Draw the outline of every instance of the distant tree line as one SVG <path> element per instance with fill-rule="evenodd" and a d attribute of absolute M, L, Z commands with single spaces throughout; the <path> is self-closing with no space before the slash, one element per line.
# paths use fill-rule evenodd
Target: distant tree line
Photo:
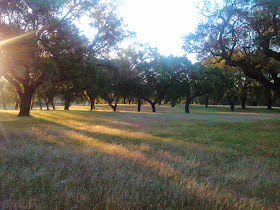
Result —
<path fill-rule="evenodd" d="M 189 105 L 194 102 L 207 105 L 212 104 L 229 104 L 233 112 L 235 104 L 240 104 L 244 108 L 248 105 L 266 105 L 270 110 L 273 106 L 279 106 L 280 86 L 279 55 L 279 30 L 280 18 L 278 1 L 249 1 L 227 0 L 219 7 L 205 4 L 204 11 L 204 17 L 196 32 L 184 37 L 184 48 L 186 52 L 194 52 L 201 53 L 199 62 L 192 64 L 186 57 L 162 56 L 153 48 L 146 44 L 135 44 L 125 49 L 118 49 L 118 44 L 135 34 L 126 30 L 121 18 L 117 16 L 115 2 L 106 1 L 86 0 L 74 1 L 68 0 L 62 1 L 6 0 L 0 2 L 0 37 L 2 41 L 0 47 L 0 96 L 0 101 L 5 109 L 6 104 L 15 103 L 15 109 L 19 106 L 20 110 L 19 116 L 28 116 L 35 100 L 42 108 L 43 102 L 46 107 L 55 109 L 55 98 L 60 98 L 64 103 L 64 109 L 68 110 L 72 103 L 76 101 L 90 103 L 93 111 L 95 101 L 101 99 L 107 102 L 115 112 L 119 103 L 137 103 L 139 112 L 143 102 L 149 103 L 154 113 L 157 104 L 168 103 L 174 106 L 180 103 L 185 103 L 185 112 L 189 114 Z M 87 17 L 90 25 L 96 32 L 89 38 L 84 37 L 73 22 L 82 21 L 81 17 Z"/>
<path fill-rule="evenodd" d="M 80 103 L 90 103 L 93 111 L 96 101 L 102 101 L 108 103 L 115 112 L 119 103 L 128 104 L 138 104 L 138 111 L 141 111 L 141 104 L 145 103 L 149 103 L 153 112 L 156 112 L 156 105 L 161 104 L 169 104 L 173 106 L 184 103 L 186 113 L 189 113 L 189 104 L 194 103 L 207 105 L 230 105 L 233 112 L 234 106 L 240 104 L 245 109 L 247 105 L 253 106 L 264 105 L 269 109 L 273 106 L 280 106 L 280 102 L 275 93 L 256 81 L 245 76 L 241 70 L 237 68 L 230 68 L 226 66 L 209 65 L 209 61 L 192 64 L 186 57 L 162 56 L 157 53 L 155 49 L 149 48 L 149 46 L 135 46 L 122 51 L 118 54 L 119 58 L 108 60 L 101 65 L 93 67 L 94 71 L 90 78 L 87 74 L 63 81 L 57 82 L 50 80 L 46 81 L 36 89 L 31 100 L 31 109 L 34 102 L 42 108 L 43 107 L 55 109 L 55 98 L 59 98 L 64 104 L 64 109 L 68 111 L 70 106 L 73 102 Z M 1 79 L 0 84 L 0 89 L 2 96 L 0 100 L 5 108 L 5 104 L 18 104 L 19 100 L 16 90 L 5 79 Z"/>

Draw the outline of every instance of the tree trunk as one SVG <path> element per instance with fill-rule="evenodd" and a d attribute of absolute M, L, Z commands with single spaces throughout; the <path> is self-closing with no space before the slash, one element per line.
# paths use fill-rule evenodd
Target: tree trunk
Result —
<path fill-rule="evenodd" d="M 18 99 L 16 100 L 15 109 L 18 109 L 20 100 Z"/>
<path fill-rule="evenodd" d="M 45 105 L 46 103 L 47 110 L 49 110 L 49 101 L 47 100 L 45 100 Z"/>
<path fill-rule="evenodd" d="M 130 106 L 131 104 L 131 99 L 128 99 L 128 102 Z"/>
<path fill-rule="evenodd" d="M 41 111 L 42 109 L 42 105 L 41 98 L 40 94 L 38 94 L 38 98 Z"/>
<path fill-rule="evenodd" d="M 231 110 L 233 113 L 234 109 L 234 105 L 235 106 L 232 102 L 231 106 Z"/>
<path fill-rule="evenodd" d="M 228 101 L 231 107 L 231 110 L 233 113 L 234 109 L 234 103 L 231 96 L 229 96 L 228 99 Z"/>
<path fill-rule="evenodd" d="M 88 90 L 87 91 L 87 95 L 90 101 L 90 106 L 91 106 L 90 110 L 93 111 L 91 110 L 95 109 L 95 95 L 93 94 Z"/>
<path fill-rule="evenodd" d="M 93 97 L 89 97 L 90 101 L 91 109 L 90 108 L 91 112 L 94 108 L 95 110 L 95 98 Z"/>
<path fill-rule="evenodd" d="M 117 103 L 114 105 L 113 105 L 110 103 L 109 105 L 111 106 L 114 112 L 116 112 L 117 107 Z"/>
<path fill-rule="evenodd" d="M 140 112 L 141 110 L 141 99 L 139 97 L 137 103 L 138 103 L 138 107 L 137 111 Z"/>
<path fill-rule="evenodd" d="M 31 105 L 30 109 L 33 109 L 33 107 L 35 100 L 35 95 L 37 94 L 33 94 L 31 101 Z"/>
<path fill-rule="evenodd" d="M 190 103 L 190 100 L 187 100 L 185 106 L 185 113 L 190 113 L 189 107 Z"/>
<path fill-rule="evenodd" d="M 154 102 L 152 103 L 151 104 L 152 108 L 152 112 L 156 112 L 155 104 L 157 103 Z"/>
<path fill-rule="evenodd" d="M 270 89 L 266 89 L 267 103 L 267 108 L 268 110 L 272 110 L 272 106 L 273 102 L 272 94 Z"/>
<path fill-rule="evenodd" d="M 246 101 L 246 95 L 241 95 L 240 97 L 242 109 L 246 109 L 246 105 L 245 107 Z"/>
<path fill-rule="evenodd" d="M 123 98 L 123 104 L 126 104 L 126 98 Z"/>
<path fill-rule="evenodd" d="M 234 112 L 234 104 L 231 98 L 229 97 L 230 111 Z"/>
<path fill-rule="evenodd" d="M 115 103 L 113 106 L 112 103 L 114 100 L 107 100 L 109 104 L 112 108 L 114 112 L 116 112 L 117 106 L 119 99 L 119 97 L 117 97 L 115 101 Z"/>
<path fill-rule="evenodd" d="M 267 108 L 268 110 L 272 110 L 273 99 L 270 97 L 268 97 L 267 100 Z"/>
<path fill-rule="evenodd" d="M 53 110 L 55 110 L 55 105 L 52 99 L 50 102 L 52 106 Z"/>
<path fill-rule="evenodd" d="M 15 102 L 16 100 L 15 108 L 13 109 L 18 109 L 19 105 L 19 100 L 17 91 L 16 90 L 15 97 Z"/>
<path fill-rule="evenodd" d="M 208 108 L 209 100 L 208 94 L 206 94 L 205 99 L 205 107 Z"/>
<path fill-rule="evenodd" d="M 30 112 L 31 104 L 32 97 L 35 91 L 35 90 L 29 87 L 24 87 L 24 92 L 18 93 L 20 97 L 20 113 L 18 115 L 19 117 L 30 116 Z"/>
<path fill-rule="evenodd" d="M 66 99 L 65 98 L 65 103 L 64 110 L 69 110 L 69 108 L 71 104 L 70 100 Z"/>

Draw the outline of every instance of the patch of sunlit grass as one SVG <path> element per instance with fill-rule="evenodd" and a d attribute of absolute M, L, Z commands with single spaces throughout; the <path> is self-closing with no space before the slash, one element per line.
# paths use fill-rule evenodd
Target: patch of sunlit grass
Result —
<path fill-rule="evenodd" d="M 182 106 L 177 107 L 178 112 L 173 113 L 171 107 L 163 106 L 157 110 L 162 114 L 152 113 L 147 108 L 147 112 L 135 113 L 136 106 L 123 105 L 118 108 L 123 111 L 113 113 L 108 105 L 96 105 L 96 111 L 90 112 L 87 106 L 75 106 L 69 111 L 47 111 L 33 110 L 30 118 L 16 118 L 16 111 L 0 111 L 0 152 L 1 208 L 6 209 L 69 208 L 90 208 L 101 209 L 105 208 L 138 209 L 175 209 L 194 208 L 205 209 L 228 208 L 265 209 L 278 207 L 280 196 L 279 191 L 280 183 L 279 148 L 280 144 L 279 133 L 280 122 L 278 113 L 268 114 L 242 114 L 221 113 L 223 108 L 212 108 L 205 110 L 200 106 L 195 106 L 193 114 L 185 115 Z"/>

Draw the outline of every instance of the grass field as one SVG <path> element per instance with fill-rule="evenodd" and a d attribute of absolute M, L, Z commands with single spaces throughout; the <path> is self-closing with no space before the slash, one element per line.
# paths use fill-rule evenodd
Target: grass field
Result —
<path fill-rule="evenodd" d="M 260 108 L 238 109 L 233 114 L 228 107 L 213 107 L 191 106 L 191 114 L 185 115 L 183 106 L 170 107 L 166 106 L 157 107 L 157 113 L 152 113 L 149 106 L 144 106 L 141 113 L 136 112 L 136 106 L 120 105 L 118 112 L 113 113 L 108 105 L 97 105 L 95 111 L 90 112 L 88 106 L 78 106 L 70 107 L 71 111 L 63 111 L 61 107 L 54 111 L 32 110 L 30 118 L 17 118 L 18 111 L 0 111 L 0 178 L 1 182 L 0 201 L 0 209 L 86 209 L 181 209 L 185 208 L 204 209 L 280 209 L 280 109 L 270 111 Z"/>

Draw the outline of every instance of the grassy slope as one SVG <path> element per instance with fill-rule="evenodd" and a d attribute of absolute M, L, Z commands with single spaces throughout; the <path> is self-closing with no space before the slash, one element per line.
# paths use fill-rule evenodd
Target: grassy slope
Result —
<path fill-rule="evenodd" d="M 193 106 L 189 115 L 185 115 L 181 106 L 172 107 L 160 106 L 156 114 L 150 112 L 150 107 L 144 107 L 143 112 L 137 114 L 135 106 L 120 106 L 120 112 L 114 113 L 106 106 L 99 105 L 94 113 L 87 111 L 90 107 L 72 107 L 72 111 L 31 111 L 32 118 L 16 118 L 17 111 L 0 111 L 0 133 L 1 153 L 0 178 L 1 182 L 0 201 L 0 208 L 38 208 L 42 207 L 53 208 L 112 208 L 116 207 L 127 208 L 183 208 L 187 207 L 206 208 L 276 208 L 280 206 L 280 163 L 280 110 L 270 111 L 252 108 L 245 111 L 238 110 L 234 113 L 228 112 L 228 108 L 205 108 L 198 106 Z"/>

